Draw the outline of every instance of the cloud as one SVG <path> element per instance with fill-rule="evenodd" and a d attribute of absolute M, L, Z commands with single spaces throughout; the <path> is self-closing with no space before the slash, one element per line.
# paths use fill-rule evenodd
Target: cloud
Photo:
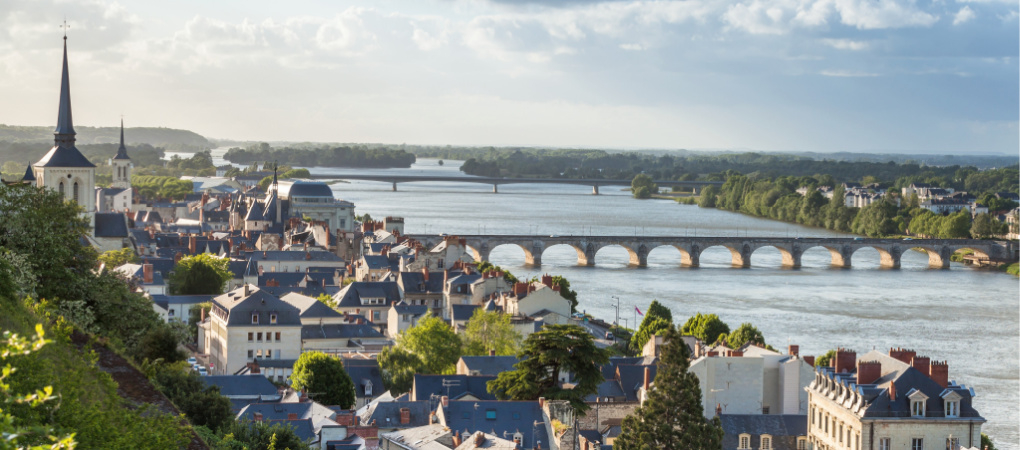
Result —
<path fill-rule="evenodd" d="M 822 43 L 836 49 L 843 50 L 861 51 L 869 48 L 870 46 L 868 42 L 858 41 L 847 39 L 822 39 Z"/>
<path fill-rule="evenodd" d="M 881 74 L 875 73 L 854 71 L 838 70 L 824 70 L 818 74 L 828 77 L 847 77 L 851 78 L 856 77 L 877 77 Z"/>
<path fill-rule="evenodd" d="M 953 25 L 959 25 L 970 21 L 974 19 L 976 15 L 972 9 L 968 6 L 963 6 L 954 16 Z"/>

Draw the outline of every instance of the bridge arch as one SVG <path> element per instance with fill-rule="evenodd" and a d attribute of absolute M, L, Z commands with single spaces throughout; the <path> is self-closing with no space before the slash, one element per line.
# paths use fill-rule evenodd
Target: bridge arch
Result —
<path fill-rule="evenodd" d="M 801 247 L 799 258 L 802 258 L 804 253 L 813 248 L 822 248 L 828 250 L 830 254 L 832 267 L 841 268 L 850 268 L 854 249 L 847 245 L 837 246 L 830 245 L 814 244 Z"/>
<path fill-rule="evenodd" d="M 851 249 L 852 251 L 850 255 L 852 259 L 853 252 L 854 253 L 862 248 L 869 247 L 875 249 L 880 254 L 880 267 L 885 268 L 896 269 L 900 268 L 902 250 L 899 246 L 894 244 L 890 245 L 874 244 L 865 244 Z"/>
<path fill-rule="evenodd" d="M 575 250 L 577 257 L 577 265 L 590 266 L 594 265 L 594 255 L 597 249 L 592 249 L 590 243 L 586 245 L 582 243 L 560 242 L 545 245 L 541 250 L 542 254 L 543 254 L 550 249 L 559 246 L 567 246 Z M 539 262 L 541 259 L 541 255 L 539 255 Z"/>
<path fill-rule="evenodd" d="M 732 244 L 714 243 L 707 245 L 701 249 L 702 253 L 707 250 L 714 247 L 723 247 L 730 251 L 731 259 L 731 266 L 736 267 L 746 268 L 750 267 L 750 255 L 753 251 L 752 247 L 747 243 Z"/>
<path fill-rule="evenodd" d="M 524 252 L 525 258 L 524 265 L 537 266 L 541 265 L 541 253 L 532 252 L 532 249 L 525 245 L 515 242 L 506 242 L 502 243 L 498 243 L 489 250 L 490 253 L 497 248 L 504 246 L 515 246 L 519 248 Z"/>
<path fill-rule="evenodd" d="M 639 245 L 638 249 L 635 249 L 631 246 L 624 243 L 616 242 L 609 242 L 601 245 L 594 245 L 590 244 L 594 249 L 591 260 L 588 265 L 594 265 L 594 259 L 601 250 L 609 248 L 621 248 L 627 252 L 628 258 L 628 265 L 642 267 L 647 267 L 647 256 L 650 250 L 644 245 Z M 581 264 L 580 259 L 579 260 L 579 264 Z"/>
<path fill-rule="evenodd" d="M 781 266 L 787 268 L 800 268 L 802 251 L 798 245 L 767 244 L 751 247 L 749 257 L 753 256 L 754 252 L 764 248 L 774 248 L 781 254 Z M 750 266 L 750 258 L 748 258 L 747 265 Z"/>

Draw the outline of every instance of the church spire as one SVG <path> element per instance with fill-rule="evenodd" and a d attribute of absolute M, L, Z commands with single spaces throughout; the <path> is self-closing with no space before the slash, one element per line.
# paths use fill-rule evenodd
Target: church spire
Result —
<path fill-rule="evenodd" d="M 124 137 L 124 130 L 123 119 L 121 119 L 120 140 L 120 144 L 116 155 L 113 159 L 130 159 L 126 152 L 126 149 Z"/>
<path fill-rule="evenodd" d="M 63 60 L 59 107 L 57 125 L 54 132 L 55 136 L 55 142 L 57 146 L 73 146 L 75 139 L 75 133 L 73 126 L 71 107 L 67 53 L 66 35 L 64 35 L 64 43 Z"/>

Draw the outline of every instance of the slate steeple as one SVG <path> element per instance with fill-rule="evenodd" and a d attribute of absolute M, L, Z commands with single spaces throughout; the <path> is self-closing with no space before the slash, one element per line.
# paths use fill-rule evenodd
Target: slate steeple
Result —
<path fill-rule="evenodd" d="M 120 144 L 116 155 L 113 159 L 122 160 L 130 160 L 126 152 L 126 148 L 124 138 L 124 130 L 123 119 L 121 120 L 120 139 Z"/>
<path fill-rule="evenodd" d="M 55 144 L 59 146 L 74 146 L 75 134 L 73 127 L 69 81 L 68 61 L 67 54 L 67 37 L 64 35 L 63 61 L 57 126 L 54 132 L 55 136 Z"/>

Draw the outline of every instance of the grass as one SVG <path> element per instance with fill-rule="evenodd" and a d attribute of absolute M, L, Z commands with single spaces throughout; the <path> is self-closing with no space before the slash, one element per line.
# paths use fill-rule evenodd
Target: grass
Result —
<path fill-rule="evenodd" d="M 1020 277 L 1020 263 L 1015 262 L 1011 264 L 1010 263 L 1007 267 L 1006 265 L 1004 270 L 1008 273 L 1018 277 Z"/>

